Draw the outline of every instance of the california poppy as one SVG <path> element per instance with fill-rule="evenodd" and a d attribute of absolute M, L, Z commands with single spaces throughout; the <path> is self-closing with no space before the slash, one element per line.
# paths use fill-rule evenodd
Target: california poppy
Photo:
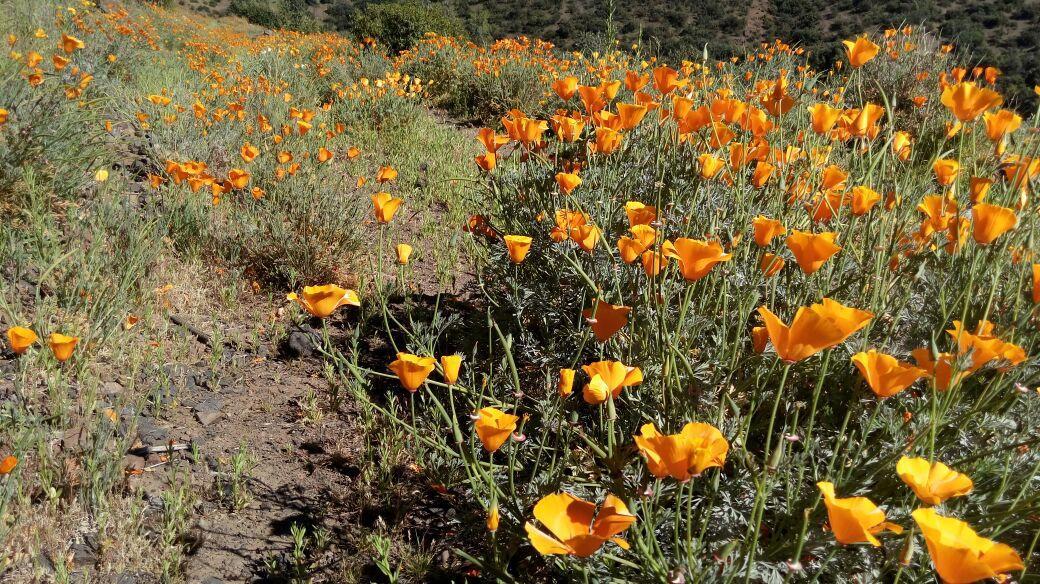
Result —
<path fill-rule="evenodd" d="M 879 397 L 883 399 L 894 395 L 902 391 L 927 374 L 925 370 L 906 363 L 902 363 L 892 356 L 871 349 L 868 351 L 855 354 L 851 359 L 872 391 Z"/>
<path fill-rule="evenodd" d="M 607 496 L 597 514 L 596 505 L 566 493 L 557 493 L 545 496 L 534 506 L 533 515 L 550 533 L 545 533 L 531 522 L 525 523 L 525 530 L 533 547 L 542 555 L 572 555 L 583 558 L 591 556 L 609 540 L 626 549 L 629 544 L 616 536 L 636 522 L 636 516 L 630 512 L 622 500 L 612 495 Z"/>
<path fill-rule="evenodd" d="M 652 73 L 654 88 L 663 95 L 667 95 L 676 89 L 679 85 L 678 79 L 679 75 L 678 71 L 666 65 L 663 65 L 654 69 Z"/>
<path fill-rule="evenodd" d="M 766 278 L 772 277 L 779 273 L 782 270 L 786 263 L 783 258 L 772 253 L 766 252 L 762 255 L 759 265 L 760 270 Z"/>
<path fill-rule="evenodd" d="M 532 242 L 532 238 L 528 236 L 512 235 L 505 235 L 503 239 L 507 247 L 508 253 L 511 261 L 516 264 L 523 262 L 529 252 Z"/>
<path fill-rule="evenodd" d="M 932 352 L 927 346 L 910 351 L 918 367 L 924 370 L 932 378 L 937 390 L 946 391 L 970 374 L 970 371 L 959 371 L 954 375 L 955 359 L 951 353 L 939 353 L 937 357 L 933 358 Z"/>
<path fill-rule="evenodd" d="M 59 46 L 65 53 L 70 54 L 85 47 L 85 45 L 83 41 L 73 36 L 64 33 L 61 38 Z"/>
<path fill-rule="evenodd" d="M 824 135 L 830 133 L 842 114 L 842 110 L 834 108 L 825 103 L 818 103 L 807 108 L 810 114 L 810 119 L 813 131 L 817 134 Z"/>
<path fill-rule="evenodd" d="M 987 110 L 1003 104 L 1003 98 L 995 91 L 977 86 L 974 82 L 963 82 L 947 86 L 942 93 L 941 98 L 942 103 L 962 122 L 966 122 L 974 120 Z"/>
<path fill-rule="evenodd" d="M 804 307 L 799 307 L 789 326 L 785 325 L 777 316 L 764 306 L 759 307 L 758 311 L 764 321 L 770 340 L 781 359 L 788 362 L 795 362 L 803 360 L 821 351 L 841 343 L 852 334 L 864 327 L 873 317 L 872 313 L 845 306 L 828 298 L 823 298 L 822 303 Z"/>
<path fill-rule="evenodd" d="M 656 242 L 656 231 L 648 225 L 638 224 L 630 228 L 631 237 L 627 236 L 622 236 L 618 241 L 618 248 L 622 259 L 627 265 L 633 262 L 638 258 Z"/>
<path fill-rule="evenodd" d="M 590 376 L 590 382 L 584 387 L 583 396 L 586 402 L 593 405 L 605 402 L 609 394 L 615 398 L 619 397 L 623 387 L 635 386 L 643 382 L 643 376 L 641 370 L 637 367 L 627 366 L 617 361 L 600 361 L 587 365 L 583 365 L 583 370 Z"/>
<path fill-rule="evenodd" d="M 493 533 L 497 531 L 500 521 L 500 515 L 498 505 L 492 505 L 488 512 L 485 524 L 488 531 Z"/>
<path fill-rule="evenodd" d="M 950 584 L 968 584 L 989 579 L 1000 579 L 1000 574 L 1024 568 L 1021 558 L 1015 550 L 1008 546 L 980 536 L 964 521 L 939 515 L 933 508 L 921 508 L 913 512 L 912 516 L 922 532 L 933 564 L 941 579 Z"/>
<path fill-rule="evenodd" d="M 621 305 L 613 305 L 597 299 L 593 308 L 584 310 L 582 314 L 589 323 L 597 340 L 601 343 L 605 342 L 628 323 L 628 318 L 631 308 Z"/>
<path fill-rule="evenodd" d="M 825 232 L 817 234 L 796 230 L 792 230 L 791 234 L 786 239 L 786 245 L 793 253 L 797 262 L 804 273 L 811 274 L 819 270 L 826 261 L 843 248 L 833 242 L 838 234 L 831 232 Z"/>
<path fill-rule="evenodd" d="M 774 238 L 787 232 L 787 230 L 779 220 L 769 218 L 759 215 L 753 219 L 752 224 L 754 232 L 754 239 L 757 245 L 764 247 L 769 245 Z"/>
<path fill-rule="evenodd" d="M 973 371 L 977 370 L 991 362 L 1000 362 L 1010 366 L 1017 366 L 1026 360 L 1025 351 L 1017 345 L 1004 341 L 993 335 L 993 324 L 986 320 L 981 320 L 977 325 L 974 333 L 964 330 L 962 323 L 958 321 L 953 321 L 953 328 L 946 331 L 958 345 L 958 350 L 961 355 L 970 354 L 972 358 L 969 370 Z"/>
<path fill-rule="evenodd" d="M 565 101 L 569 101 L 577 91 L 578 83 L 578 79 L 572 75 L 567 77 L 559 78 L 553 81 L 552 88 L 558 97 Z"/>
<path fill-rule="evenodd" d="M 851 204 L 853 215 L 860 216 L 869 212 L 881 199 L 881 195 L 872 189 L 866 186 L 855 186 L 852 190 Z"/>
<path fill-rule="evenodd" d="M 972 206 L 984 202 L 994 182 L 992 179 L 981 177 L 971 177 L 969 183 L 969 195 Z"/>
<path fill-rule="evenodd" d="M 987 136 L 992 142 L 996 143 L 1002 141 L 1006 135 L 1015 131 L 1021 126 L 1022 118 L 1012 110 L 1002 109 L 994 113 L 989 112 L 983 113 L 983 118 Z"/>
<path fill-rule="evenodd" d="M 717 241 L 708 241 L 685 238 L 679 238 L 674 241 L 672 255 L 679 262 L 681 274 L 688 281 L 696 281 L 707 275 L 713 267 L 719 263 L 730 261 L 733 255 L 724 253 L 721 244 Z"/>
<path fill-rule="evenodd" d="M 77 337 L 68 336 L 60 333 L 51 333 L 48 338 L 48 343 L 54 355 L 57 360 L 63 362 L 69 359 L 72 355 L 74 350 L 80 339 Z"/>
<path fill-rule="evenodd" d="M 452 385 L 456 383 L 458 378 L 462 361 L 462 356 L 456 354 L 454 355 L 447 355 L 440 357 L 440 361 L 444 379 L 447 384 Z"/>
<path fill-rule="evenodd" d="M 557 388 L 561 397 L 568 397 L 573 391 L 573 384 L 576 373 L 574 369 L 564 368 L 560 370 L 560 376 Z"/>
<path fill-rule="evenodd" d="M 581 178 L 576 174 L 560 172 L 556 174 L 555 179 L 560 188 L 565 194 L 569 194 L 578 186 L 582 183 Z"/>
<path fill-rule="evenodd" d="M 943 186 L 950 186 L 956 179 L 960 170 L 960 165 L 957 160 L 949 159 L 941 159 L 934 162 L 933 169 L 938 183 Z"/>
<path fill-rule="evenodd" d="M 967 495 L 973 489 L 973 481 L 967 476 L 951 469 L 941 462 L 931 462 L 923 458 L 909 458 L 904 456 L 897 462 L 896 471 L 902 481 L 910 487 L 921 501 L 928 505 L 937 505 L 950 498 Z"/>
<path fill-rule="evenodd" d="M 397 359 L 388 366 L 397 376 L 402 385 L 409 391 L 414 392 L 424 383 L 429 375 L 435 369 L 435 361 L 433 357 L 421 357 L 407 353 L 397 352 Z"/>
<path fill-rule="evenodd" d="M 328 317 L 338 308 L 345 305 L 354 306 L 360 306 L 360 301 L 358 295 L 355 291 L 342 288 L 334 284 L 304 287 L 300 295 L 291 292 L 287 296 L 288 300 L 296 301 L 303 308 L 313 316 L 324 318 Z"/>
<path fill-rule="evenodd" d="M 516 422 L 520 420 L 518 416 L 507 414 L 493 407 L 485 407 L 477 412 L 474 426 L 479 439 L 487 452 L 494 452 L 499 449 L 516 429 Z"/>
<path fill-rule="evenodd" d="M 0 475 L 6 475 L 11 473 L 17 466 L 19 461 L 17 457 L 13 455 L 8 455 L 0 461 Z"/>
<path fill-rule="evenodd" d="M 692 422 L 686 424 L 680 433 L 671 435 L 661 435 L 653 423 L 644 424 L 635 438 L 636 446 L 646 459 L 649 470 L 657 478 L 669 477 L 681 481 L 686 481 L 701 474 L 708 468 L 723 466 L 730 445 L 720 431 L 712 425 Z"/>
<path fill-rule="evenodd" d="M 712 179 L 724 169 L 725 165 L 724 161 L 711 154 L 705 153 L 698 156 L 698 160 L 700 167 L 699 173 L 702 178 L 707 179 Z"/>
<path fill-rule="evenodd" d="M 6 333 L 10 346 L 13 352 L 20 355 L 26 352 L 30 346 L 37 342 L 38 338 L 35 332 L 27 328 L 18 326 L 14 326 L 7 329 Z"/>
<path fill-rule="evenodd" d="M 881 545 L 876 535 L 887 530 L 898 534 L 902 532 L 901 526 L 885 521 L 885 513 L 866 497 L 837 498 L 833 483 L 822 481 L 816 484 L 823 496 L 827 510 L 830 527 L 837 541 L 844 544 L 869 543 L 876 547 Z"/>
<path fill-rule="evenodd" d="M 647 111 L 646 105 L 618 103 L 617 108 L 621 123 L 621 129 L 630 130 L 636 127 L 643 119 Z"/>
<path fill-rule="evenodd" d="M 657 210 L 654 206 L 649 206 L 637 201 L 627 201 L 625 205 L 625 211 L 628 218 L 630 226 L 647 225 L 654 221 L 657 216 Z"/>
<path fill-rule="evenodd" d="M 396 246 L 397 263 L 401 265 L 406 265 L 409 263 L 409 259 L 414 248 L 410 245 L 405 243 L 401 243 Z"/>
<path fill-rule="evenodd" d="M 842 42 L 845 47 L 850 64 L 854 68 L 859 68 L 877 56 L 879 52 L 880 47 L 872 42 L 865 35 L 859 37 L 854 41 L 844 40 Z"/>
<path fill-rule="evenodd" d="M 1003 234 L 1017 226 L 1017 217 L 1013 209 L 986 203 L 980 203 L 972 206 L 973 230 L 972 234 L 975 241 L 980 244 L 990 244 Z"/>
<path fill-rule="evenodd" d="M 373 206 L 376 218 L 378 223 L 389 223 L 393 218 L 397 210 L 403 202 L 403 199 L 394 197 L 388 193 L 384 192 L 380 192 L 372 195 Z"/>
<path fill-rule="evenodd" d="M 383 166 L 377 171 L 376 180 L 379 183 L 385 183 L 395 181 L 398 175 L 398 171 L 391 166 Z"/>

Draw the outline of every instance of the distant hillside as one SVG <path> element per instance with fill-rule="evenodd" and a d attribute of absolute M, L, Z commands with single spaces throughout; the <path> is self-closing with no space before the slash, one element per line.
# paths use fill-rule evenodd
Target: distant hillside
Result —
<path fill-rule="evenodd" d="M 1013 97 L 1029 108 L 1037 102 L 1031 87 L 1040 81 L 1040 0 L 965 0 L 958 2 L 931 0 L 756 0 L 740 3 L 722 3 L 715 0 L 612 2 L 605 0 L 441 0 L 429 3 L 457 16 L 475 40 L 524 35 L 546 39 L 564 48 L 591 48 L 610 29 L 626 44 L 641 40 L 648 49 L 665 56 L 691 56 L 707 45 L 712 56 L 740 52 L 744 47 L 776 38 L 806 46 L 822 62 L 838 57 L 838 40 L 863 32 L 903 24 L 924 24 L 948 41 L 971 50 L 970 59 L 1000 67 L 1005 73 L 1004 87 Z M 294 6 L 286 12 L 309 14 L 329 27 L 349 31 L 356 12 L 373 3 L 362 0 L 173 0 L 209 14 L 226 14 L 234 2 Z"/>

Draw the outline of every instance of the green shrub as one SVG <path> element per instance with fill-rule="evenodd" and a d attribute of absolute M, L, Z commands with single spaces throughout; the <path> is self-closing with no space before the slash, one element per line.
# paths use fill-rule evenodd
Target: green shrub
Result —
<path fill-rule="evenodd" d="M 370 37 L 386 45 L 395 53 L 415 45 L 428 31 L 449 36 L 461 36 L 465 30 L 462 23 L 450 9 L 438 4 L 408 0 L 403 2 L 375 3 L 365 5 L 351 14 L 341 14 L 339 18 L 340 28 L 348 30 L 360 37 Z"/>
<path fill-rule="evenodd" d="M 321 27 L 307 9 L 304 0 L 232 0 L 229 9 L 230 13 L 240 16 L 257 25 L 273 29 L 283 29 L 305 31 L 316 31 Z"/>

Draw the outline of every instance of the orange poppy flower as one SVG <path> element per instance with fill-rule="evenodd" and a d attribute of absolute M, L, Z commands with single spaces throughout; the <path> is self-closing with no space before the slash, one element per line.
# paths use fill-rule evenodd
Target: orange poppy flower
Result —
<path fill-rule="evenodd" d="M 413 247 L 410 245 L 405 243 L 401 243 L 396 246 L 397 263 L 401 265 L 406 265 L 409 263 L 409 259 L 413 251 Z"/>
<path fill-rule="evenodd" d="M 287 294 L 287 300 L 295 301 L 305 310 L 313 316 L 323 318 L 330 316 L 335 310 L 344 305 L 355 306 L 360 306 L 360 300 L 356 291 L 341 288 L 334 284 L 304 287 L 300 295 L 293 293 Z"/>
<path fill-rule="evenodd" d="M 752 224 L 754 232 L 754 239 L 757 245 L 761 247 L 768 246 L 775 237 L 785 234 L 787 230 L 779 220 L 768 218 L 761 215 L 754 217 Z"/>
<path fill-rule="evenodd" d="M 729 444 L 721 432 L 710 424 L 690 422 L 686 424 L 680 433 L 671 435 L 661 435 L 653 423 L 644 424 L 634 439 L 638 449 L 646 459 L 649 470 L 657 479 L 669 477 L 684 482 L 703 473 L 708 468 L 724 466 Z"/>
<path fill-rule="evenodd" d="M 1006 135 L 1015 131 L 1021 126 L 1022 118 L 1012 110 L 1002 109 L 995 113 L 987 112 L 983 114 L 983 118 L 986 130 L 987 137 L 994 143 L 1002 141 Z"/>
<path fill-rule="evenodd" d="M 630 226 L 647 225 L 657 219 L 657 209 L 652 206 L 648 206 L 640 202 L 634 201 L 628 201 L 625 205 L 625 211 L 628 218 Z"/>
<path fill-rule="evenodd" d="M 810 114 L 810 119 L 813 131 L 819 135 L 824 135 L 829 134 L 836 124 L 842 113 L 841 109 L 836 109 L 825 103 L 818 103 L 807 108 Z"/>
<path fill-rule="evenodd" d="M 612 495 L 607 495 L 597 515 L 596 505 L 566 493 L 557 493 L 545 496 L 534 507 L 533 515 L 550 533 L 545 533 L 531 522 L 525 523 L 525 530 L 533 547 L 542 555 L 571 555 L 583 558 L 591 556 L 609 540 L 627 550 L 628 543 L 616 536 L 630 527 L 636 520 L 636 516 L 632 514 L 622 500 Z"/>
<path fill-rule="evenodd" d="M 896 155 L 898 159 L 904 162 L 909 159 L 912 151 L 912 141 L 910 136 L 907 132 L 901 131 L 893 132 L 892 143 L 892 152 Z"/>
<path fill-rule="evenodd" d="M 641 370 L 637 367 L 629 367 L 617 361 L 599 361 L 582 367 L 589 376 L 591 381 L 583 388 L 583 397 L 587 403 L 594 405 L 604 403 L 607 399 L 608 395 L 612 395 L 615 399 L 619 397 L 623 387 L 629 387 L 642 383 L 643 377 Z"/>
<path fill-rule="evenodd" d="M 852 189 L 851 207 L 853 215 L 860 216 L 870 212 L 870 210 L 881 200 L 881 195 L 872 189 L 866 186 L 857 186 Z"/>
<path fill-rule="evenodd" d="M 559 187 L 565 194 L 569 194 L 578 186 L 582 183 L 581 178 L 576 174 L 560 172 L 556 174 L 555 179 Z"/>
<path fill-rule="evenodd" d="M 786 362 L 795 362 L 803 360 L 823 350 L 837 345 L 865 326 L 873 317 L 872 313 L 845 306 L 828 298 L 823 298 L 822 303 L 812 305 L 808 307 L 799 307 L 789 326 L 785 325 L 777 316 L 764 306 L 757 308 L 762 317 L 770 340 L 779 357 Z"/>
<path fill-rule="evenodd" d="M 385 183 L 395 181 L 398 175 L 398 171 L 391 166 L 383 166 L 377 171 L 376 180 L 379 183 Z"/>
<path fill-rule="evenodd" d="M 452 385 L 457 382 L 462 362 L 462 355 L 447 355 L 440 357 L 440 362 L 445 383 Z"/>
<path fill-rule="evenodd" d="M 9 328 L 6 332 L 10 347 L 15 354 L 24 354 L 30 346 L 37 342 L 38 338 L 35 332 L 27 328 L 18 326 L 14 326 Z"/>
<path fill-rule="evenodd" d="M 389 223 L 393 218 L 400 205 L 403 203 L 403 199 L 393 197 L 389 193 L 383 192 L 373 194 L 372 198 L 376 220 L 380 223 Z"/>
<path fill-rule="evenodd" d="M 939 353 L 937 359 L 933 359 L 932 352 L 929 348 L 923 347 L 910 351 L 919 368 L 923 369 L 933 381 L 938 391 L 947 391 L 970 374 L 970 371 L 958 371 L 954 376 L 955 357 L 949 353 Z"/>
<path fill-rule="evenodd" d="M 617 108 L 621 123 L 621 129 L 630 130 L 636 127 L 643 119 L 648 110 L 645 105 L 621 103 L 617 103 Z"/>
<path fill-rule="evenodd" d="M 435 369 L 435 361 L 433 357 L 420 357 L 412 354 L 399 352 L 396 360 L 389 365 L 390 370 L 396 374 L 402 386 L 409 391 L 414 392 L 425 382 L 429 375 Z"/>
<path fill-rule="evenodd" d="M 259 148 L 247 142 L 241 147 L 240 154 L 244 162 L 249 163 L 253 161 L 260 153 Z"/>
<path fill-rule="evenodd" d="M 509 142 L 508 136 L 498 136 L 493 129 L 485 127 L 480 129 L 477 134 L 477 139 L 485 148 L 486 152 L 492 154 L 496 153 L 501 146 Z"/>
<path fill-rule="evenodd" d="M 1010 366 L 1016 366 L 1025 361 L 1027 357 L 1023 349 L 1017 345 L 1004 341 L 993 335 L 993 324 L 986 320 L 981 320 L 977 325 L 975 333 L 967 332 L 960 321 L 953 321 L 953 328 L 946 331 L 958 345 L 958 350 L 961 355 L 971 354 L 972 360 L 969 370 L 973 372 L 993 361 L 1004 363 Z"/>
<path fill-rule="evenodd" d="M 595 141 L 593 145 L 593 151 L 602 154 L 610 154 L 616 151 L 621 146 L 622 137 L 620 133 L 607 127 L 600 127 L 596 129 Z"/>
<path fill-rule="evenodd" d="M 73 36 L 67 34 L 63 34 L 60 41 L 59 46 L 65 53 L 70 54 L 76 51 L 85 48 L 85 45 L 83 41 Z"/>
<path fill-rule="evenodd" d="M 707 275 L 713 267 L 719 263 L 730 261 L 733 255 L 724 253 L 721 244 L 717 241 L 708 241 L 685 238 L 679 238 L 674 241 L 670 256 L 674 258 L 679 262 L 680 270 L 685 280 L 690 281 L 696 281 Z"/>
<path fill-rule="evenodd" d="M 989 191 L 994 183 L 992 179 L 980 177 L 971 177 L 969 183 L 969 195 L 972 206 L 983 202 L 987 196 Z"/>
<path fill-rule="evenodd" d="M 640 257 L 643 253 L 653 245 L 656 239 L 656 231 L 648 225 L 637 224 L 629 229 L 633 237 L 623 236 L 618 240 L 618 248 L 622 259 L 626 264 L 630 264 Z"/>
<path fill-rule="evenodd" d="M 853 41 L 846 40 L 842 41 L 850 64 L 853 68 L 859 68 L 876 57 L 879 52 L 880 47 L 871 41 L 864 35 Z"/>
<path fill-rule="evenodd" d="M 601 343 L 605 342 L 628 323 L 628 318 L 631 308 L 621 305 L 613 305 L 598 299 L 592 308 L 583 311 L 583 316 L 589 323 L 597 340 Z"/>
<path fill-rule="evenodd" d="M 764 187 L 776 169 L 776 166 L 770 163 L 763 161 L 757 161 L 752 176 L 752 185 L 756 188 L 760 189 Z"/>
<path fill-rule="evenodd" d="M 13 455 L 8 455 L 0 461 L 0 476 L 10 474 L 17 466 L 19 461 L 17 457 Z"/>
<path fill-rule="evenodd" d="M 572 229 L 570 233 L 570 238 L 584 250 L 591 253 L 595 247 L 600 237 L 601 232 L 596 226 L 589 224 L 585 224 Z"/>
<path fill-rule="evenodd" d="M 516 264 L 523 262 L 529 252 L 532 242 L 532 238 L 528 236 L 512 235 L 507 235 L 503 237 L 511 261 Z"/>
<path fill-rule="evenodd" d="M 973 488 L 973 481 L 967 476 L 951 469 L 941 462 L 930 462 L 923 458 L 909 458 L 904 456 L 897 462 L 896 471 L 901 480 L 908 485 L 922 502 L 928 505 L 937 505 L 950 498 L 963 496 L 971 492 Z"/>
<path fill-rule="evenodd" d="M 768 331 L 765 326 L 757 326 L 752 328 L 751 334 L 752 346 L 754 352 L 760 354 L 764 352 L 769 340 Z"/>
<path fill-rule="evenodd" d="M 954 518 L 943 517 L 931 508 L 921 508 L 913 512 L 912 516 L 922 532 L 933 564 L 942 581 L 952 584 L 967 584 L 992 579 L 1000 582 L 1002 574 L 1024 568 L 1021 558 L 1015 550 L 1008 546 L 979 536 L 967 523 Z"/>
<path fill-rule="evenodd" d="M 564 101 L 569 101 L 577 91 L 578 85 L 578 79 L 572 75 L 567 77 L 559 78 L 553 81 L 552 86 L 553 91 Z"/>
<path fill-rule="evenodd" d="M 565 398 L 573 392 L 573 385 L 576 372 L 574 369 L 564 368 L 560 370 L 560 377 L 557 388 L 560 396 Z"/>
<path fill-rule="evenodd" d="M 68 336 L 58 333 L 51 333 L 48 338 L 48 343 L 56 359 L 61 362 L 67 361 L 72 355 L 74 350 L 80 339 L 77 337 Z"/>
<path fill-rule="evenodd" d="M 725 162 L 721 159 L 711 154 L 705 153 L 700 155 L 697 159 L 699 163 L 699 173 L 702 178 L 709 180 L 713 178 L 721 172 L 725 167 Z"/>
<path fill-rule="evenodd" d="M 1032 276 L 1032 300 L 1034 304 L 1040 304 L 1040 264 L 1032 264 L 1031 268 Z"/>
<path fill-rule="evenodd" d="M 974 120 L 987 110 L 991 108 L 1000 106 L 1003 102 L 1003 98 L 995 91 L 977 86 L 974 82 L 963 82 L 947 86 L 942 93 L 941 101 L 955 116 L 959 121 L 966 122 Z"/>
<path fill-rule="evenodd" d="M 786 263 L 783 258 L 772 253 L 767 252 L 763 254 L 759 264 L 759 268 L 765 277 L 772 277 L 779 273 L 782 270 Z"/>
<path fill-rule="evenodd" d="M 804 273 L 811 274 L 819 270 L 826 261 L 843 248 L 833 242 L 838 234 L 831 232 L 827 232 L 816 234 L 796 230 L 792 230 L 790 235 L 786 238 L 785 243 L 795 256 L 797 262 Z"/>
<path fill-rule="evenodd" d="M 823 495 L 828 514 L 829 523 L 837 541 L 843 544 L 869 543 L 876 547 L 881 545 L 876 535 L 887 530 L 897 534 L 903 532 L 902 527 L 885 521 L 885 513 L 866 497 L 837 498 L 833 483 L 822 481 L 816 485 Z"/>
<path fill-rule="evenodd" d="M 334 153 L 326 148 L 322 146 L 319 150 L 317 158 L 320 163 L 326 163 L 334 158 Z"/>
<path fill-rule="evenodd" d="M 491 152 L 486 152 L 483 154 L 475 156 L 475 161 L 479 168 L 480 168 L 487 172 L 493 171 L 497 165 L 497 157 L 495 153 Z"/>
<path fill-rule="evenodd" d="M 652 73 L 654 88 L 663 95 L 667 95 L 676 89 L 679 85 L 679 72 L 666 65 L 663 65 L 654 69 Z"/>
<path fill-rule="evenodd" d="M 479 439 L 487 452 L 495 452 L 500 448 L 516 429 L 518 416 L 507 414 L 493 407 L 485 407 L 478 411 L 474 426 Z"/>
<path fill-rule="evenodd" d="M 956 179 L 960 170 L 960 165 L 957 160 L 949 159 L 940 159 L 935 162 L 933 166 L 933 170 L 936 176 L 938 183 L 943 186 L 950 186 Z"/>
<path fill-rule="evenodd" d="M 928 373 L 924 370 L 902 362 L 891 356 L 872 349 L 866 352 L 857 353 L 851 359 L 870 388 L 877 396 L 883 399 L 893 396 L 902 391 Z"/>
<path fill-rule="evenodd" d="M 249 172 L 239 169 L 231 169 L 229 172 L 229 177 L 228 179 L 232 187 L 236 189 L 243 189 L 248 186 L 251 176 Z"/>
<path fill-rule="evenodd" d="M 972 206 L 973 230 L 972 235 L 976 242 L 983 245 L 989 244 L 1008 231 L 1014 228 L 1017 224 L 1017 217 L 1013 209 L 986 203 L 980 203 Z"/>

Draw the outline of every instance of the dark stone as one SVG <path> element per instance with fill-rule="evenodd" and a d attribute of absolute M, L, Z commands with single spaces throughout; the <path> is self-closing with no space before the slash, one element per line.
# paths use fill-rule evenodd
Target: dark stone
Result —
<path fill-rule="evenodd" d="M 157 425 L 154 418 L 146 416 L 141 416 L 138 420 L 138 435 L 142 443 L 149 446 L 153 445 L 164 444 L 169 441 L 169 434 L 167 430 Z"/>

